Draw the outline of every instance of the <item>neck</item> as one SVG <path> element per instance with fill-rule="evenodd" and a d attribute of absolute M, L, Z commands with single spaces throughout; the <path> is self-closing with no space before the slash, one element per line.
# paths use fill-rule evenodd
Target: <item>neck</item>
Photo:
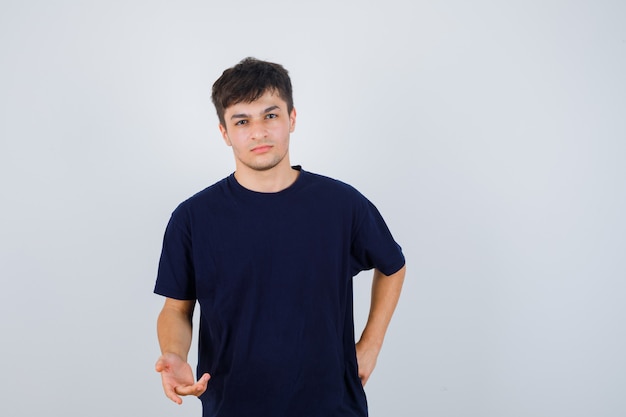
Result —
<path fill-rule="evenodd" d="M 279 168 L 278 166 L 266 171 L 258 171 L 248 168 L 237 167 L 234 174 L 237 182 L 245 188 L 256 192 L 269 193 L 273 193 L 281 191 L 292 185 L 298 177 L 299 172 L 289 166 Z"/>

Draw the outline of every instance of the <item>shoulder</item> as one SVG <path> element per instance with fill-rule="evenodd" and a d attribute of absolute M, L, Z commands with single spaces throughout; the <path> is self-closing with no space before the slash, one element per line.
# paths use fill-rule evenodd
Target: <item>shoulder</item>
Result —
<path fill-rule="evenodd" d="M 209 209 L 213 206 L 221 204 L 219 202 L 224 200 L 226 192 L 228 178 L 225 178 L 217 182 L 194 194 L 179 204 L 172 213 L 172 217 L 177 218 L 188 217 L 199 210 L 204 210 Z"/>
<path fill-rule="evenodd" d="M 228 177 L 226 177 L 215 183 L 198 192 L 190 197 L 186 200 L 180 205 L 193 205 L 202 204 L 207 201 L 218 199 L 224 195 L 227 187 Z"/>
<path fill-rule="evenodd" d="M 336 196 L 351 199 L 363 199 L 365 198 L 355 187 L 340 180 L 319 174 L 306 171 L 303 171 L 308 186 L 320 189 L 326 193 Z"/>

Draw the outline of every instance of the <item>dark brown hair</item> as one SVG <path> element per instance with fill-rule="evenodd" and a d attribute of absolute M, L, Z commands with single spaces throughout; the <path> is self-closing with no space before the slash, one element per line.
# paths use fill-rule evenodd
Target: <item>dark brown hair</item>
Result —
<path fill-rule="evenodd" d="M 250 103 L 258 99 L 268 91 L 276 93 L 286 102 L 289 114 L 293 108 L 292 86 L 288 71 L 281 65 L 249 57 L 244 59 L 232 68 L 226 69 L 213 85 L 212 90 L 212 100 L 217 112 L 220 123 L 225 126 L 224 113 L 229 106 L 243 102 Z"/>

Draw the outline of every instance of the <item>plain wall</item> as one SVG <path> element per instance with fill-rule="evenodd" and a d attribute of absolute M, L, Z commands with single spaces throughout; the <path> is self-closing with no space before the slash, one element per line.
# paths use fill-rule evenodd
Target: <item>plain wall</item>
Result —
<path fill-rule="evenodd" d="M 211 84 L 226 69 L 247 55 L 281 62 L 292 74 L 298 121 L 292 140 L 292 162 L 352 184 L 370 198 L 382 212 L 409 261 L 405 289 L 375 371 L 366 388 L 372 416 L 512 416 L 626 416 L 626 329 L 624 325 L 626 281 L 626 5 L 619 1 L 317 1 L 313 2 L 117 1 L 0 1 L 0 335 L 0 416 L 200 416 L 200 402 L 189 397 L 180 408 L 165 398 L 153 366 L 159 354 L 154 325 L 163 300 L 152 293 L 164 227 L 177 203 L 233 171 L 233 155 L 220 138 L 210 96 Z M 361 329 L 366 316 L 371 273 L 355 277 L 357 328 Z"/>

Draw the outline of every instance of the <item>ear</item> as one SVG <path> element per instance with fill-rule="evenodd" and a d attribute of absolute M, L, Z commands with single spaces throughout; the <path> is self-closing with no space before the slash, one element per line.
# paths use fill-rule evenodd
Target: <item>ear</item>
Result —
<path fill-rule="evenodd" d="M 290 113 L 289 117 L 290 123 L 290 133 L 294 132 L 296 124 L 296 115 L 297 115 L 295 107 L 294 107 Z"/>
<path fill-rule="evenodd" d="M 222 137 L 224 141 L 227 146 L 232 146 L 232 144 L 228 135 L 226 128 L 221 124 L 218 125 L 219 129 L 222 135 Z"/>

